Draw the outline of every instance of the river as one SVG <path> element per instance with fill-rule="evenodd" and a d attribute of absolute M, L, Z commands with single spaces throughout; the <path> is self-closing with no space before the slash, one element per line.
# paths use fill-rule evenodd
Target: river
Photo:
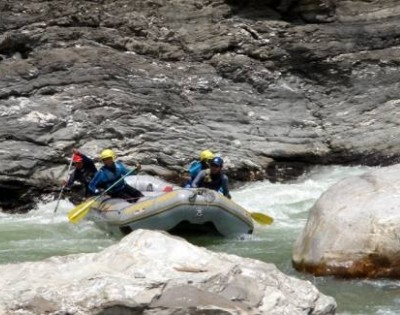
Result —
<path fill-rule="evenodd" d="M 263 212 L 273 217 L 275 221 L 270 227 L 257 225 L 253 235 L 235 239 L 227 239 L 211 237 L 193 237 L 188 240 L 198 245 L 203 246 L 214 251 L 220 251 L 273 263 L 286 274 L 311 281 L 322 292 L 335 298 L 338 304 L 337 315 L 389 315 L 400 314 L 400 282 L 387 280 L 339 280 L 332 277 L 316 277 L 298 273 L 291 267 L 291 255 L 293 243 L 306 223 L 309 210 L 322 193 L 330 186 L 346 176 L 358 175 L 370 170 L 366 167 L 349 167 L 333 166 L 331 167 L 318 167 L 294 182 L 286 184 L 263 182 L 252 183 L 232 192 L 233 199 L 250 211 Z M 25 214 L 10 215 L 0 212 L 0 264 L 42 260 L 50 256 L 99 251 L 117 242 L 118 239 L 98 229 L 90 222 L 84 221 L 77 225 L 69 224 L 65 214 L 74 206 L 63 199 L 54 215 L 55 201 L 40 205 L 37 209 Z"/>

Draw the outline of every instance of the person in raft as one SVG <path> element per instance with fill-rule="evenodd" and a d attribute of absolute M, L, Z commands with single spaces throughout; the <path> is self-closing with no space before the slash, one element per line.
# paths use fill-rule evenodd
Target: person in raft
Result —
<path fill-rule="evenodd" d="M 89 184 L 89 190 L 96 196 L 113 185 L 125 175 L 131 171 L 121 162 L 116 160 L 115 153 L 110 149 L 106 149 L 101 152 L 100 157 L 103 163 L 103 165 L 97 172 Z M 140 198 L 144 196 L 140 191 L 126 183 L 125 180 L 121 180 L 112 188 L 106 193 L 113 198 L 123 198 L 130 202 L 136 202 Z M 141 168 L 140 164 L 136 164 L 136 170 L 131 173 L 133 174 L 137 174 Z"/>
<path fill-rule="evenodd" d="M 67 181 L 63 181 L 63 186 L 68 189 L 72 189 L 71 188 L 75 182 L 81 183 L 84 187 L 84 194 L 87 198 L 90 194 L 88 186 L 89 186 L 89 183 L 96 173 L 97 169 L 92 159 L 87 156 L 79 151 L 79 150 L 74 148 L 72 151 L 73 155 L 72 160 L 74 167 L 73 171 L 70 173 Z"/>
<path fill-rule="evenodd" d="M 194 188 L 202 187 L 217 191 L 222 193 L 226 198 L 232 199 L 229 190 L 229 183 L 228 176 L 222 172 L 223 164 L 223 159 L 220 157 L 216 157 L 210 161 L 210 169 L 203 170 L 199 172 L 199 173 L 193 181 L 191 186 Z"/>
<path fill-rule="evenodd" d="M 187 173 L 188 179 L 186 183 L 185 183 L 183 187 L 186 188 L 190 188 L 192 187 L 192 183 L 193 181 L 196 177 L 202 170 L 209 169 L 209 161 L 210 161 L 214 158 L 214 154 L 209 150 L 204 150 L 200 152 L 200 155 L 198 160 L 194 160 L 189 166 Z"/>

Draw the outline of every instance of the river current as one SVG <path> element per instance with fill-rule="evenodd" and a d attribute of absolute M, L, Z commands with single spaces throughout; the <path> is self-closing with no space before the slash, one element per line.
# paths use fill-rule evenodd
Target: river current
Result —
<path fill-rule="evenodd" d="M 256 225 L 254 235 L 233 239 L 211 237 L 193 237 L 188 240 L 195 244 L 206 247 L 211 250 L 225 252 L 276 264 L 279 269 L 289 275 L 299 278 L 309 280 L 322 292 L 335 298 L 338 304 L 337 315 L 389 315 L 400 314 L 400 281 L 382 280 L 339 280 L 332 277 L 316 277 L 296 272 L 291 265 L 291 255 L 293 243 L 305 225 L 309 209 L 326 189 L 344 177 L 362 174 L 371 169 L 366 167 L 333 167 L 318 167 L 294 182 L 285 184 L 265 182 L 252 183 L 232 192 L 233 199 L 250 211 L 262 212 L 273 217 L 275 221 L 271 226 Z M 54 210 L 56 205 L 55 201 L 44 204 L 26 214 L 11 215 L 0 212 L 0 264 L 42 260 L 50 256 L 99 251 L 119 241 L 119 239 L 100 230 L 93 223 L 84 221 L 77 225 L 69 224 L 66 215 L 74 206 L 67 201 L 62 200 L 55 214 Z"/>

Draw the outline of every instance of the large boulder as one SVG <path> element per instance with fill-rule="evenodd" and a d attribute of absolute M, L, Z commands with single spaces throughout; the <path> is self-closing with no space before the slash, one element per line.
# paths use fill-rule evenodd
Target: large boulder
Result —
<path fill-rule="evenodd" d="M 161 232 L 139 230 L 130 234 L 117 244 L 98 253 L 82 254 L 51 258 L 41 262 L 29 262 L 0 266 L 0 286 L 2 290 L 0 297 L 0 314 L 7 314 L 114 314 L 270 314 L 300 314 L 335 314 L 336 304 L 333 298 L 321 294 L 310 282 L 297 279 L 284 275 L 272 264 L 221 253 L 214 253 L 190 244 L 184 240 Z"/>
<path fill-rule="evenodd" d="M 310 211 L 306 226 L 294 245 L 293 256 L 293 264 L 297 270 L 309 272 L 318 275 L 334 275 L 344 277 L 387 277 L 400 278 L 399 264 L 400 260 L 400 164 L 368 172 L 362 175 L 344 179 L 327 190 L 314 205 Z"/>

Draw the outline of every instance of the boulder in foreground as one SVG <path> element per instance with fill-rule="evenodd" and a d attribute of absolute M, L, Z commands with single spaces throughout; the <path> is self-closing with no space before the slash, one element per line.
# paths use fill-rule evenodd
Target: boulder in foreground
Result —
<path fill-rule="evenodd" d="M 98 253 L 72 255 L 52 258 L 39 262 L 30 262 L 0 266 L 0 286 L 2 290 L 0 297 L 0 314 L 7 314 L 114 314 L 200 314 L 289 314 L 334 314 L 336 307 L 334 299 L 321 294 L 311 283 L 284 275 L 272 264 L 221 253 L 215 253 L 193 245 L 180 238 L 156 231 L 138 230 L 127 236 L 118 243 Z"/>

